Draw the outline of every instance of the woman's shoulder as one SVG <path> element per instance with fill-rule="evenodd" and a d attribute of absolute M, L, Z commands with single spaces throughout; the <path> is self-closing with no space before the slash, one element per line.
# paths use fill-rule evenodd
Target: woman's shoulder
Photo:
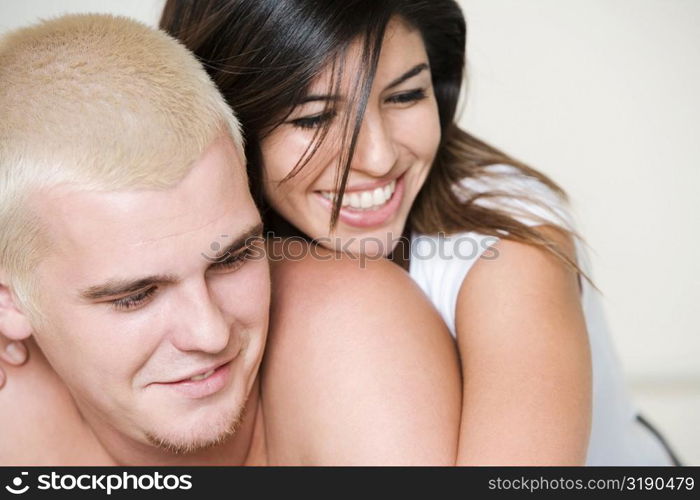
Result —
<path fill-rule="evenodd" d="M 413 233 L 411 245 L 411 275 L 436 305 L 452 332 L 456 333 L 455 311 L 458 297 L 469 277 L 478 268 L 482 268 L 479 274 L 498 281 L 500 273 L 511 274 L 518 268 L 562 264 L 556 260 L 540 259 L 550 253 L 540 248 L 510 240 L 505 232 L 499 236 L 476 231 L 465 231 L 448 234 L 425 234 Z M 485 208 L 504 212 L 520 222 L 537 230 L 540 234 L 562 249 L 573 262 L 577 262 L 581 250 L 574 223 L 566 198 L 539 179 L 527 174 L 514 166 L 498 164 L 482 168 L 478 175 L 464 178 L 454 189 L 459 196 Z M 475 287 L 479 293 L 482 289 L 480 285 Z M 512 279 L 521 274 L 514 273 Z"/>
<path fill-rule="evenodd" d="M 287 297 L 287 290 L 303 286 L 305 297 L 319 301 L 334 300 L 330 290 L 364 290 L 363 296 L 378 299 L 386 295 L 379 291 L 410 286 L 410 279 L 405 271 L 395 264 L 381 256 L 357 255 L 339 251 L 335 251 L 299 238 L 286 238 L 268 242 L 268 256 L 271 266 L 273 285 L 273 294 L 283 294 Z M 289 299 L 295 299 L 290 294 Z"/>
<path fill-rule="evenodd" d="M 279 261 L 272 267 L 273 295 L 268 342 L 262 376 L 266 425 L 269 429 L 268 444 L 273 450 L 273 462 L 314 464 L 393 463 L 397 464 L 421 462 L 444 463 L 439 454 L 455 445 L 459 404 L 459 371 L 454 347 L 436 312 L 404 270 L 386 259 L 362 261 L 299 241 L 285 254 L 296 258 Z M 432 436 L 436 422 L 453 422 L 448 435 Z M 417 413 L 414 405 L 416 398 L 430 403 Z M 411 444 L 406 438 L 420 434 L 422 444 Z M 423 412 L 427 420 L 418 420 L 414 417 Z M 406 412 L 411 412 L 412 419 L 405 419 Z M 421 425 L 412 427 L 414 421 Z"/>
<path fill-rule="evenodd" d="M 374 328 L 383 323 L 389 328 L 384 339 L 389 338 L 394 330 L 388 325 L 412 315 L 414 320 L 427 320 L 437 314 L 406 271 L 387 259 L 348 255 L 305 242 L 287 242 L 286 249 L 274 254 L 272 269 L 272 296 L 271 321 L 273 325 L 284 325 L 285 335 L 276 339 L 272 328 L 272 343 L 290 342 L 298 345 L 303 342 L 321 343 L 346 334 L 356 340 L 367 331 L 362 326 Z M 321 340 L 313 338 L 315 334 L 322 336 Z M 410 310 L 410 315 L 402 311 Z M 294 325 L 300 328 L 287 328 Z"/>

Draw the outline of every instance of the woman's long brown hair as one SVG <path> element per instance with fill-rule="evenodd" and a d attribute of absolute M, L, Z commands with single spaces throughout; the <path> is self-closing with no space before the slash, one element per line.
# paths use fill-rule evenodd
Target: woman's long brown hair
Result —
<path fill-rule="evenodd" d="M 456 112 L 464 77 L 466 41 L 466 23 L 458 4 L 450 0 L 167 0 L 159 26 L 181 41 L 198 56 L 241 121 L 246 141 L 246 151 L 251 187 L 269 230 L 288 233 L 291 227 L 269 207 L 263 196 L 260 140 L 272 129 L 284 122 L 319 73 L 330 63 L 336 71 L 333 86 L 339 85 L 345 51 L 357 38 L 363 41 L 363 72 L 357 76 L 350 99 L 352 112 L 346 114 L 341 157 L 336 182 L 339 193 L 344 190 L 377 64 L 386 25 L 397 16 L 420 31 L 427 50 L 442 131 L 442 138 L 434 163 L 409 215 L 408 228 L 424 234 L 451 233 L 471 231 L 530 244 L 551 252 L 579 273 L 579 267 L 558 246 L 535 227 L 523 223 L 510 211 L 480 204 L 479 199 L 515 196 L 542 206 L 538 198 L 495 191 L 473 192 L 459 188 L 461 180 L 494 177 L 488 166 L 503 164 L 513 166 L 515 174 L 536 179 L 566 202 L 566 194 L 551 179 L 464 131 L 456 123 Z M 327 127 L 316 132 L 314 140 L 291 174 L 304 167 L 326 137 Z M 339 200 L 333 210 L 331 225 L 335 225 L 340 208 Z M 552 226 L 549 221 L 533 215 L 533 219 Z M 573 234 L 570 228 L 557 224 L 558 229 Z"/>

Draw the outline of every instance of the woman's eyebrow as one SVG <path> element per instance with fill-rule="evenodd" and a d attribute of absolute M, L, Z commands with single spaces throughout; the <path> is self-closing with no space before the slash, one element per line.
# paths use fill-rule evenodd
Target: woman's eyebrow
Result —
<path fill-rule="evenodd" d="M 418 64 L 410 69 L 402 75 L 394 80 L 385 87 L 385 90 L 395 87 L 407 80 L 419 74 L 424 71 L 429 69 L 429 65 L 424 62 Z M 306 96 L 299 101 L 299 104 L 303 104 L 316 101 L 337 101 L 341 100 L 341 97 L 337 95 L 331 95 L 311 94 Z"/>
<path fill-rule="evenodd" d="M 338 101 L 342 98 L 337 95 L 327 95 L 311 94 L 306 96 L 299 101 L 299 104 L 304 104 L 309 102 L 318 101 Z"/>
<path fill-rule="evenodd" d="M 394 80 L 385 87 L 385 91 L 399 85 L 405 81 L 419 74 L 424 71 L 429 69 L 429 65 L 424 62 L 417 65 L 410 69 L 402 75 Z"/>

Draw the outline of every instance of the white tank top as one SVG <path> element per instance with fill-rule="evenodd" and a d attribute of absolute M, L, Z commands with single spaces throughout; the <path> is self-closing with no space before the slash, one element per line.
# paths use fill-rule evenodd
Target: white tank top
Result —
<path fill-rule="evenodd" d="M 585 316 L 591 350 L 593 379 L 592 425 L 586 465 L 671 465 L 672 461 L 661 442 L 651 431 L 637 420 L 637 412 L 627 391 L 603 313 L 600 295 L 584 278 L 582 282 L 582 308 Z M 436 235 L 412 234 L 410 274 L 437 308 L 452 334 L 456 337 L 455 312 L 459 290 L 469 271 L 482 255 L 489 259 L 488 248 L 500 240 L 496 237 L 470 232 L 448 235 Z M 536 179 L 523 175 L 511 166 L 497 165 L 488 168 L 493 174 L 508 174 L 508 178 L 466 179 L 461 184 L 471 192 L 497 191 L 505 195 L 497 198 L 484 198 L 477 201 L 482 206 L 507 210 L 523 223 L 530 225 L 543 224 L 542 220 L 571 229 L 575 227 L 560 197 Z M 580 242 L 576 241 L 578 264 L 587 275 L 591 276 L 587 254 Z M 524 194 L 539 201 L 542 205 L 512 198 L 512 194 Z"/>

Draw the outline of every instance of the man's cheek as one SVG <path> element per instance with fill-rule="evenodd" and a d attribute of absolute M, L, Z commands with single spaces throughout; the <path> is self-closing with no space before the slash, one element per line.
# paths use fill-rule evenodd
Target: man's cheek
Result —
<path fill-rule="evenodd" d="M 249 326 L 253 326 L 267 320 L 269 313 L 270 285 L 267 261 L 264 256 L 246 263 L 246 268 L 240 275 L 238 280 L 233 280 L 218 288 L 217 293 L 219 305 L 229 318 L 235 318 L 236 322 L 243 323 Z"/>

